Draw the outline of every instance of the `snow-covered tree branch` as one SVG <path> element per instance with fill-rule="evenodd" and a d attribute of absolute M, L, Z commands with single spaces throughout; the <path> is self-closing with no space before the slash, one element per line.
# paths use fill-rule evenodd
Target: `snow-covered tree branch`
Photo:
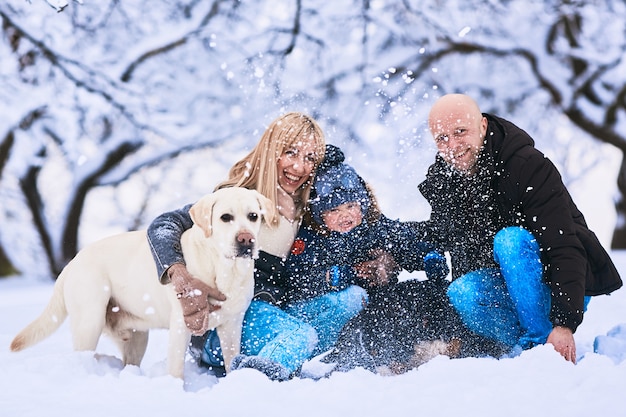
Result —
<path fill-rule="evenodd" d="M 330 142 L 342 146 L 354 165 L 372 182 L 382 201 L 390 201 L 389 214 L 409 219 L 421 210 L 415 187 L 435 152 L 424 124 L 432 100 L 445 92 L 461 91 L 474 95 L 486 111 L 498 113 L 528 130 L 546 153 L 555 155 L 565 179 L 579 179 L 601 159 L 593 158 L 600 140 L 625 152 L 626 71 L 624 65 L 626 5 L 620 0 L 578 1 L 473 0 L 448 4 L 439 0 L 365 1 L 280 0 L 271 2 L 138 0 L 131 2 L 108 0 L 80 2 L 11 0 L 0 5 L 3 35 L 0 41 L 0 191 L 3 204 L 1 218 L 16 226 L 0 230 L 0 246 L 22 272 L 54 275 L 84 242 L 94 238 L 93 229 L 118 230 L 146 225 L 154 215 L 188 202 L 213 188 L 238 156 L 254 145 L 268 122 L 286 110 L 301 110 L 321 120 Z M 11 247 L 17 228 L 30 231 L 24 240 L 44 253 L 48 266 L 34 273 L 20 246 Z M 626 221 L 616 227 L 614 246 L 626 247 Z M 626 220 L 626 205 L 618 203 L 619 214 Z M 140 184 L 142 192 L 130 192 L 131 184 Z M 563 154 L 563 142 L 571 152 Z M 619 177 L 626 178 L 626 166 Z"/>

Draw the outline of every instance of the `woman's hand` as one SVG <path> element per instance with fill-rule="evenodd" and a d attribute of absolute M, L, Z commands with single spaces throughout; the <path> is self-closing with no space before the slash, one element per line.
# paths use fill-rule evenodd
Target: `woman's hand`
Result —
<path fill-rule="evenodd" d="M 209 303 L 209 298 L 220 302 L 227 299 L 218 289 L 211 287 L 202 281 L 192 276 L 188 271 L 185 265 L 181 264 L 175 264 L 168 269 L 167 273 L 182 307 L 185 323 L 189 330 L 195 335 L 203 335 L 208 329 L 208 317 L 210 313 L 219 309 L 221 305 Z"/>

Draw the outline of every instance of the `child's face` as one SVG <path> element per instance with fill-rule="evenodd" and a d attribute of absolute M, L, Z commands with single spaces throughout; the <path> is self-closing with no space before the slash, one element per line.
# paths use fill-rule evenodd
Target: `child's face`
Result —
<path fill-rule="evenodd" d="M 350 231 L 355 227 L 361 224 L 362 220 L 361 206 L 359 202 L 348 202 L 326 211 L 322 212 L 322 218 L 326 227 L 332 231 L 343 233 Z"/>

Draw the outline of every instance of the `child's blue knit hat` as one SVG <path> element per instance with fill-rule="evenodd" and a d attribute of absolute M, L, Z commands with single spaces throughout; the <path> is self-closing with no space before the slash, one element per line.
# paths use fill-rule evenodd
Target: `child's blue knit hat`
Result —
<path fill-rule="evenodd" d="M 345 203 L 359 201 L 364 219 L 370 206 L 370 201 L 365 183 L 352 167 L 344 163 L 345 158 L 343 153 L 338 147 L 331 145 L 326 145 L 325 157 L 323 161 L 317 169 L 309 203 L 314 220 L 319 224 L 323 224 L 322 213 Z"/>

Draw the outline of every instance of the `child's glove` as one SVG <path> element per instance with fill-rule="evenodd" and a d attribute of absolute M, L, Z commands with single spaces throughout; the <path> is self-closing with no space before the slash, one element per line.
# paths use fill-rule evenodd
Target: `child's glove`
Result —
<path fill-rule="evenodd" d="M 449 273 L 449 268 L 445 256 L 435 251 L 431 251 L 425 255 L 423 260 L 424 264 L 424 270 L 428 279 L 431 280 L 442 280 L 446 278 Z"/>
<path fill-rule="evenodd" d="M 334 265 L 327 271 L 326 276 L 326 278 L 329 286 L 331 290 L 336 291 L 338 290 L 341 282 L 341 274 L 339 266 L 335 265 Z"/>

